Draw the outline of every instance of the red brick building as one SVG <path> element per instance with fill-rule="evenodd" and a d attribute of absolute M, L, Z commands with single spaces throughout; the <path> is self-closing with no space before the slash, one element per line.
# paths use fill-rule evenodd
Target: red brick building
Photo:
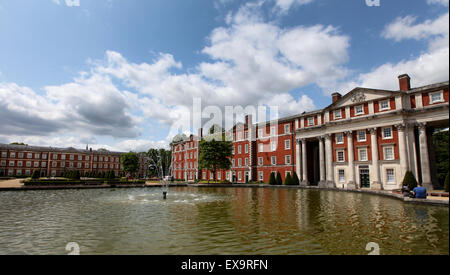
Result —
<path fill-rule="evenodd" d="M 238 123 L 229 131 L 233 138 L 232 168 L 228 171 L 217 172 L 216 178 L 220 180 L 226 179 L 233 182 L 269 181 L 270 173 L 279 172 L 284 180 L 287 174 L 296 172 L 302 185 L 317 185 L 344 188 L 398 189 L 405 173 L 410 170 L 419 181 L 431 188 L 431 183 L 436 181 L 432 135 L 433 130 L 437 128 L 449 128 L 449 82 L 438 83 L 417 88 L 411 88 L 409 75 L 400 75 L 398 91 L 364 88 L 356 88 L 344 95 L 334 93 L 331 99 L 332 103 L 326 108 L 264 123 L 253 124 L 252 116 L 247 116 L 244 123 Z M 189 140 L 177 142 L 173 145 L 174 163 L 173 175 L 178 179 L 195 180 L 199 175 L 195 164 L 198 158 L 198 141 L 202 138 L 201 132 L 197 137 L 191 136 Z M 197 157 L 186 160 L 186 145 L 195 141 L 197 145 L 194 149 Z M 202 171 L 202 178 L 211 178 L 209 171 Z"/>

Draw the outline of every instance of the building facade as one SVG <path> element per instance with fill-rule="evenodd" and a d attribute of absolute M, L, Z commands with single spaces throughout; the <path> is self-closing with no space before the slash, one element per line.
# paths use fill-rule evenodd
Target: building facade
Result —
<path fill-rule="evenodd" d="M 337 93 L 332 94 L 332 104 L 323 109 L 280 119 L 275 122 L 253 124 L 251 115 L 246 117 L 245 123 L 238 123 L 230 131 L 233 137 L 233 145 L 232 168 L 228 171 L 217 171 L 216 179 L 242 183 L 252 181 L 268 182 L 271 173 L 279 172 L 284 180 L 287 175 L 296 172 L 302 185 L 314 185 L 352 189 L 363 188 L 391 190 L 401 188 L 401 183 L 406 172 L 411 171 L 419 182 L 431 189 L 436 180 L 432 134 L 434 129 L 449 128 L 449 81 L 412 89 L 409 75 L 400 75 L 398 91 L 363 88 L 356 88 L 344 95 Z M 191 136 L 189 140 L 179 142 L 173 145 L 173 176 L 178 180 L 213 179 L 208 171 L 198 171 L 198 142 L 203 137 L 200 131 L 198 136 Z M 192 158 L 189 147 L 194 153 Z"/>
<path fill-rule="evenodd" d="M 89 149 L 83 150 L 72 148 L 60 148 L 46 147 L 0 144 L 0 177 L 22 177 L 30 176 L 34 171 L 38 171 L 41 177 L 57 177 L 62 176 L 65 171 L 80 171 L 81 175 L 91 172 L 100 172 L 114 171 L 117 176 L 124 176 L 120 160 L 121 152 L 112 152 L 104 150 L 95 150 Z"/>

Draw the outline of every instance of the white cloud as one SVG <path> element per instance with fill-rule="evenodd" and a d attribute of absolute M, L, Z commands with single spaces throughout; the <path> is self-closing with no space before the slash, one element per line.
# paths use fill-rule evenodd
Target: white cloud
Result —
<path fill-rule="evenodd" d="M 64 3 L 66 6 L 71 7 L 79 7 L 80 5 L 80 0 L 52 0 L 52 2 L 58 5 L 60 5 Z"/>
<path fill-rule="evenodd" d="M 295 6 L 299 6 L 311 3 L 314 0 L 274 0 L 276 5 L 280 10 L 283 13 L 287 12 L 291 7 Z"/>
<path fill-rule="evenodd" d="M 448 8 L 449 4 L 449 0 L 427 0 L 427 3 L 430 4 L 439 4 L 445 6 L 447 6 Z"/>

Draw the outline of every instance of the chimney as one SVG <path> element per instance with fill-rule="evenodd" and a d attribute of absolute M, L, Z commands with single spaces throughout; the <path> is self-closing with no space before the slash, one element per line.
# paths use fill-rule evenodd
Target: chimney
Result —
<path fill-rule="evenodd" d="M 90 152 L 92 152 L 92 148 L 90 148 Z"/>
<path fill-rule="evenodd" d="M 342 98 L 342 95 L 340 93 L 336 92 L 337 93 L 333 93 L 332 96 L 332 103 L 334 103 L 338 101 L 338 100 Z"/>
<path fill-rule="evenodd" d="M 253 123 L 252 119 L 252 115 L 246 115 L 245 118 L 245 124 L 247 125 L 251 125 Z"/>
<path fill-rule="evenodd" d="M 201 140 L 203 136 L 203 128 L 200 128 L 198 131 L 198 136 Z"/>
<path fill-rule="evenodd" d="M 403 91 L 407 91 L 411 90 L 410 78 L 408 74 L 403 74 L 398 77 L 399 81 L 400 90 Z"/>

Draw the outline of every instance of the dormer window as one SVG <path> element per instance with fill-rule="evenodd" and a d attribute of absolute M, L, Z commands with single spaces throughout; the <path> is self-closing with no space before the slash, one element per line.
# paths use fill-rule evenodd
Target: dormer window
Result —
<path fill-rule="evenodd" d="M 342 119 L 342 111 L 340 108 L 339 110 L 335 110 L 334 113 L 334 118 L 337 119 Z"/>
<path fill-rule="evenodd" d="M 364 105 L 359 105 L 361 106 L 356 106 L 355 109 L 355 114 L 356 116 L 361 115 L 365 114 L 364 113 Z"/>
<path fill-rule="evenodd" d="M 443 92 L 441 91 L 437 92 L 434 92 L 429 94 L 430 99 L 430 103 L 432 104 L 437 103 L 444 102 L 443 96 Z"/>
<path fill-rule="evenodd" d="M 380 104 L 380 111 L 389 110 L 390 108 L 390 101 L 388 100 L 383 100 L 385 101 L 381 101 Z"/>
<path fill-rule="evenodd" d="M 308 124 L 308 126 L 314 126 L 314 117 L 309 117 L 311 118 L 308 118 L 307 122 Z"/>

